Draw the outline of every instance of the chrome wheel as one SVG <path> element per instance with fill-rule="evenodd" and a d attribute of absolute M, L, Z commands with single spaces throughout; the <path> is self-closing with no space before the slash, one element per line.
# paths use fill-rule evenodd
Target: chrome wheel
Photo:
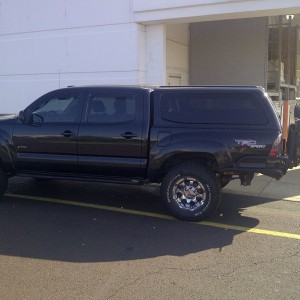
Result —
<path fill-rule="evenodd" d="M 197 162 L 185 162 L 173 167 L 165 176 L 161 186 L 161 194 L 166 206 L 171 214 L 178 219 L 188 221 L 199 221 L 205 219 L 213 213 L 219 204 L 221 193 L 220 183 L 215 173 L 206 166 Z"/>
<path fill-rule="evenodd" d="M 193 177 L 189 177 L 185 178 L 180 178 L 174 185 L 172 191 L 172 195 L 178 206 L 182 209 L 193 211 L 198 208 L 205 204 L 206 196 L 206 192 L 204 187 L 202 183 L 197 179 Z"/>

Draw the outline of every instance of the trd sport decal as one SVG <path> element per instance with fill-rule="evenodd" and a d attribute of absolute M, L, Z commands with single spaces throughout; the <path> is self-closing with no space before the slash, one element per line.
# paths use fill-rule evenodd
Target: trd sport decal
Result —
<path fill-rule="evenodd" d="M 250 139 L 248 140 L 244 139 L 246 140 L 240 139 L 235 139 L 234 142 L 240 146 L 247 146 L 251 148 L 259 149 L 263 149 L 267 146 L 265 145 L 257 145 L 257 144 L 256 140 L 252 140 Z"/>

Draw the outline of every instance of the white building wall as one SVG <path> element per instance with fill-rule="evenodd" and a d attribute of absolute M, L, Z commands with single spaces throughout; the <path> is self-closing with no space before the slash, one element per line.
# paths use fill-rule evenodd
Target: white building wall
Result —
<path fill-rule="evenodd" d="M 72 0 L 45 0 L 41 1 L 33 0 L 3 0 L 0 5 L 0 112 L 13 112 L 21 110 L 33 100 L 48 91 L 70 85 L 93 84 L 137 84 L 145 82 L 145 55 L 143 51 L 145 43 L 145 27 L 131 21 L 130 0 L 111 0 L 99 5 L 99 1 L 95 0 L 76 1 Z"/>
<path fill-rule="evenodd" d="M 296 14 L 300 13 L 300 5 L 299 0 L 163 0 L 132 0 L 132 9 L 134 13 L 134 21 L 138 22 L 149 23 L 161 22 L 176 23 L 174 22 L 186 23 L 219 20 L 268 16 L 272 16 L 288 14 Z"/>
<path fill-rule="evenodd" d="M 189 82 L 187 30 L 184 24 L 180 29 L 182 36 L 171 27 L 165 28 L 165 24 L 188 23 L 199 21 L 232 19 L 292 13 L 300 13 L 300 0 L 163 0 L 27 0 L 0 0 L 0 113 L 19 111 L 37 97 L 50 90 L 68 85 L 93 84 L 166 84 L 169 78 L 180 74 L 182 85 Z"/>

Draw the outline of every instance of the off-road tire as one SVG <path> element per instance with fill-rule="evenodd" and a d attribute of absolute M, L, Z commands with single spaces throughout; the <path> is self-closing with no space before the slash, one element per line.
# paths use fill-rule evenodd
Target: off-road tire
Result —
<path fill-rule="evenodd" d="M 198 163 L 183 163 L 171 169 L 166 175 L 161 186 L 161 196 L 171 215 L 178 219 L 188 221 L 199 221 L 204 219 L 211 215 L 215 211 L 219 204 L 221 197 L 221 190 L 220 183 L 217 177 L 209 168 L 202 164 Z"/>
<path fill-rule="evenodd" d="M 0 164 L 0 199 L 3 196 L 7 188 L 8 183 L 8 179 L 6 175 L 1 166 Z"/>

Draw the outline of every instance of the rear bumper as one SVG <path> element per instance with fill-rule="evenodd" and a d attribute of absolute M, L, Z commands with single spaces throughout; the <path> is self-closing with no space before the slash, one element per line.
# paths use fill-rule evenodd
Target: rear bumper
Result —
<path fill-rule="evenodd" d="M 233 170 L 230 170 L 235 174 L 241 175 L 242 174 L 260 173 L 267 176 L 274 178 L 278 180 L 282 178 L 290 167 L 290 162 L 287 156 L 280 156 L 282 157 L 272 158 L 267 157 L 263 158 L 257 158 L 251 157 L 251 163 L 238 163 Z M 226 171 L 230 171 L 228 168 Z"/>
<path fill-rule="evenodd" d="M 288 168 L 289 170 L 290 163 L 289 159 L 287 156 L 283 156 L 281 157 L 267 160 L 266 169 L 261 171 L 262 174 L 276 179 L 278 180 L 282 178 L 287 172 Z"/>

